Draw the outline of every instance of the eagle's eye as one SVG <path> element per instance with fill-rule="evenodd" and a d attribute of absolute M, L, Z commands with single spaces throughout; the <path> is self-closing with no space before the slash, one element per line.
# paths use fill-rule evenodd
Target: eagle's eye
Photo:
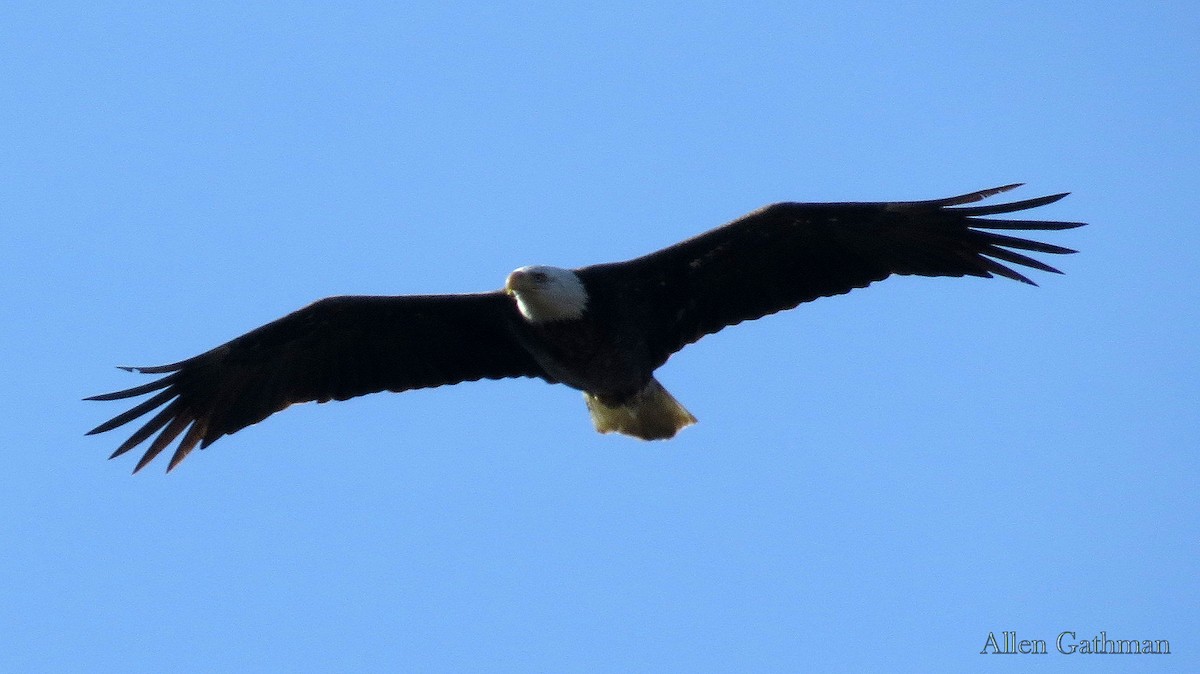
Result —
<path fill-rule="evenodd" d="M 540 283 L 547 282 L 548 278 L 547 274 L 543 272 L 533 272 L 531 275 L 534 281 Z"/>

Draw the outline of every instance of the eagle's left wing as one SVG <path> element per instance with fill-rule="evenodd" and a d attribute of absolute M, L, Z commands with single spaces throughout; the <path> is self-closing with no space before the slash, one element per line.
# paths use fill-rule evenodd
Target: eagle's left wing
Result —
<path fill-rule="evenodd" d="M 896 274 L 935 276 L 1002 276 L 1032 284 L 1031 280 L 1007 265 L 1018 265 L 1049 272 L 1059 271 L 1016 250 L 1060 254 L 1076 252 L 1067 248 L 982 230 L 1059 230 L 1077 227 L 1084 223 L 983 218 L 1038 207 L 1060 200 L 1064 194 L 988 206 L 964 206 L 1019 186 L 1010 185 L 932 201 L 857 203 L 779 203 L 760 209 L 724 226 L 634 260 L 577 269 L 587 285 L 613 294 L 613 305 L 623 307 L 629 321 L 644 329 L 655 367 L 684 346 L 724 327 L 787 309 L 816 298 L 841 294 Z"/>

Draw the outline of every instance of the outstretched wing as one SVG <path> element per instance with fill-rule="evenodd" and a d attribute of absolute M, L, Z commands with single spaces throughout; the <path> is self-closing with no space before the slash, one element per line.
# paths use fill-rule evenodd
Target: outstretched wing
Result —
<path fill-rule="evenodd" d="M 910 202 L 804 204 L 780 203 L 765 207 L 731 223 L 665 249 L 630 261 L 583 268 L 577 271 L 590 287 L 605 288 L 630 312 L 628 319 L 646 328 L 649 348 L 656 367 L 685 345 L 725 327 L 793 307 L 816 298 L 841 294 L 896 274 L 935 276 L 1003 276 L 1033 285 L 1032 281 L 1003 263 L 1060 273 L 1054 268 L 1011 249 L 1056 254 L 1076 252 L 1057 246 L 982 230 L 1059 230 L 1077 227 L 1084 223 L 981 218 L 1048 205 L 1067 195 L 1061 194 L 997 205 L 961 207 L 1020 186 L 1010 185 L 944 199 Z"/>
<path fill-rule="evenodd" d="M 344 399 L 380 391 L 401 391 L 490 378 L 546 376 L 515 338 L 512 327 L 516 316 L 513 300 L 499 292 L 484 294 L 388 297 L 354 296 L 326 298 L 193 358 L 165 366 L 122 368 L 130 371 L 167 376 L 134 388 L 87 398 L 91 400 L 118 400 L 154 393 L 152 397 L 89 432 L 95 434 L 117 428 L 162 406 L 160 411 L 113 452 L 117 457 L 159 432 L 135 468 L 140 470 L 178 436 L 184 434 L 167 468 L 172 469 L 198 444 L 202 449 L 222 436 L 233 433 L 295 403 Z"/>

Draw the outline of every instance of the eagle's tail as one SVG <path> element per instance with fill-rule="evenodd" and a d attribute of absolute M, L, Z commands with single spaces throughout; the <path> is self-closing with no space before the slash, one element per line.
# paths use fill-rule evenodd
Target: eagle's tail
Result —
<path fill-rule="evenodd" d="M 697 422 L 696 418 L 689 412 L 654 378 L 647 385 L 630 399 L 620 404 L 606 404 L 592 394 L 585 392 L 584 397 L 596 429 L 600 433 L 616 432 L 646 440 L 669 439 L 683 428 Z"/>

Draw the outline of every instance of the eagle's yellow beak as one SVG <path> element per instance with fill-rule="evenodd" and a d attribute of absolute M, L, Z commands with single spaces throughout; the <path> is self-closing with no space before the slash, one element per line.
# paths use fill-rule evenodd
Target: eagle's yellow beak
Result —
<path fill-rule="evenodd" d="M 508 275 L 504 288 L 504 292 L 510 295 L 514 295 L 519 291 L 528 289 L 529 284 L 528 279 L 529 275 L 524 270 L 516 270 Z"/>

